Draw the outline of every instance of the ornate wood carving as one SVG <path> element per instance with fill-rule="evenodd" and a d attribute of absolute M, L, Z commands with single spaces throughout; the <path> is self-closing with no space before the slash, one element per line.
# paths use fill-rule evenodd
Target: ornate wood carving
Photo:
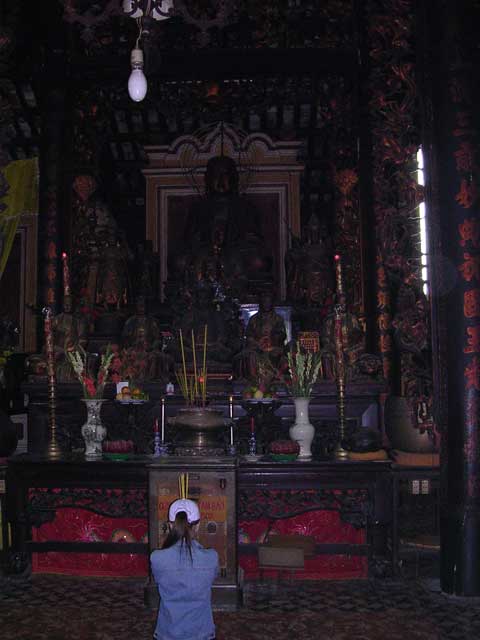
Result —
<path fill-rule="evenodd" d="M 52 522 L 55 518 L 56 509 L 69 508 L 84 509 L 108 517 L 115 517 L 146 518 L 148 513 L 145 491 L 134 489 L 127 489 L 79 488 L 36 488 L 29 491 L 28 502 L 26 509 L 26 515 L 31 525 L 38 527 L 47 522 Z"/>
<path fill-rule="evenodd" d="M 292 517 L 309 511 L 322 510 L 331 510 L 338 511 L 342 520 L 357 528 L 365 528 L 371 509 L 368 498 L 368 489 L 334 489 L 282 490 L 240 489 L 238 506 L 239 512 L 238 519 L 247 521 L 265 518 L 274 520 Z"/>

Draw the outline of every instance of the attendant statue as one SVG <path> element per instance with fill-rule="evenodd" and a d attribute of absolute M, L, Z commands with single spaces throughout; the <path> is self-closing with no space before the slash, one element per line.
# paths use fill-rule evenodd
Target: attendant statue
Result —
<path fill-rule="evenodd" d="M 101 250 L 99 258 L 99 267 L 95 300 L 96 304 L 109 311 L 117 311 L 128 304 L 129 289 L 128 266 L 127 267 L 128 253 L 126 244 L 122 243 L 118 235 L 115 231 L 111 230 Z"/>
<path fill-rule="evenodd" d="M 259 280 L 258 276 L 271 270 L 271 259 L 266 254 L 261 232 L 261 222 L 256 208 L 246 199 L 238 194 L 238 174 L 235 162 L 231 158 L 224 156 L 217 156 L 208 160 L 205 177 L 206 195 L 189 212 L 185 228 L 185 246 L 189 248 L 187 259 L 183 261 L 176 259 L 176 263 L 183 265 L 180 275 L 188 273 L 193 281 L 206 279 L 219 282 L 236 297 L 240 297 L 245 293 L 249 278 Z"/>
<path fill-rule="evenodd" d="M 128 263 L 130 259 L 128 244 L 118 228 L 117 224 L 107 205 L 103 200 L 96 198 L 89 207 L 88 226 L 79 236 L 77 244 L 78 248 L 77 259 L 84 304 L 91 309 L 98 305 L 105 311 L 116 311 L 129 303 L 130 285 L 128 273 Z"/>
<path fill-rule="evenodd" d="M 272 292 L 266 289 L 261 296 L 259 304 L 259 311 L 253 315 L 248 323 L 245 333 L 246 342 L 245 347 L 236 360 L 236 373 L 239 378 L 248 379 L 258 378 L 260 365 L 263 369 L 267 365 L 274 371 L 278 371 L 284 362 L 286 350 L 285 344 L 286 340 L 286 327 L 283 319 L 274 309 Z"/>
<path fill-rule="evenodd" d="M 347 379 L 352 379 L 356 363 L 358 359 L 364 352 L 364 332 L 361 324 L 356 315 L 347 310 L 345 293 L 341 292 L 337 298 L 337 304 L 341 305 L 345 310 L 341 316 L 342 320 L 342 328 L 343 348 L 347 375 Z M 336 316 L 335 309 L 333 306 L 331 310 L 327 315 L 324 321 L 321 336 L 322 369 L 326 378 L 334 379 L 336 374 L 335 367 L 335 357 L 336 353 L 335 336 L 335 330 Z"/>
<path fill-rule="evenodd" d="M 331 245 L 328 241 L 326 226 L 320 222 L 316 214 L 312 214 L 307 224 L 306 231 L 306 241 L 304 247 L 303 278 L 303 289 L 305 293 L 305 301 L 308 306 L 326 310 L 327 306 L 332 302 L 334 287 L 334 273 L 331 261 L 333 251 Z"/>
<path fill-rule="evenodd" d="M 295 238 L 292 243 L 292 247 L 287 253 L 285 260 L 287 279 L 287 294 L 292 303 L 301 305 L 315 310 L 316 319 L 327 313 L 328 307 L 332 303 L 334 286 L 334 275 L 331 261 L 333 252 L 328 237 L 326 226 L 320 222 L 316 214 L 312 214 L 303 232 L 302 240 Z"/>
<path fill-rule="evenodd" d="M 120 358 L 122 362 L 122 374 L 139 382 L 156 379 L 168 379 L 173 369 L 173 359 L 164 352 L 160 326 L 156 319 L 147 314 L 145 299 L 142 295 L 136 299 L 136 309 L 135 314 L 126 320 L 122 334 L 122 349 Z"/>
<path fill-rule="evenodd" d="M 87 326 L 85 320 L 72 312 L 72 297 L 69 295 L 64 295 L 63 310 L 60 314 L 55 315 L 52 320 L 52 325 L 56 371 L 56 377 L 58 382 L 76 382 L 77 378 L 67 356 L 67 352 L 73 352 L 80 349 L 86 349 L 88 340 L 87 335 Z M 28 365 L 30 373 L 37 375 L 46 375 L 46 357 L 44 353 L 31 356 L 28 360 Z"/>

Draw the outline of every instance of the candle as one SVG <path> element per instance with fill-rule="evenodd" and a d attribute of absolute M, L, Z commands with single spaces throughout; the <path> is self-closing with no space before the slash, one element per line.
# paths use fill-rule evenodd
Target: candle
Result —
<path fill-rule="evenodd" d="M 341 257 L 338 253 L 334 257 L 335 262 L 336 284 L 337 295 L 343 294 L 343 283 L 342 272 Z"/>
<path fill-rule="evenodd" d="M 254 434 L 255 432 L 255 420 L 253 416 L 250 419 L 250 425 L 251 433 Z"/>
<path fill-rule="evenodd" d="M 70 287 L 70 277 L 68 260 L 68 256 L 66 252 L 63 252 L 61 258 L 62 256 L 63 270 L 63 282 L 64 296 L 68 296 L 71 294 Z"/>
<path fill-rule="evenodd" d="M 165 399 L 166 398 L 162 397 L 161 404 L 161 439 L 162 443 L 164 443 L 165 437 Z"/>
<path fill-rule="evenodd" d="M 158 422 L 158 420 L 157 417 L 154 421 L 154 433 L 158 433 L 159 429 Z"/>
<path fill-rule="evenodd" d="M 233 411 L 234 413 L 233 404 L 233 396 L 230 396 L 229 399 L 229 416 L 232 421 L 233 419 Z"/>
<path fill-rule="evenodd" d="M 234 438 L 233 423 L 230 426 L 230 445 L 233 446 L 234 442 Z"/>

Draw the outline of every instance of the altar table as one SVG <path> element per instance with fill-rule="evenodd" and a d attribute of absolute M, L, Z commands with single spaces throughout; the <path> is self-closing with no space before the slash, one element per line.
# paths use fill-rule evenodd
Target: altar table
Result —
<path fill-rule="evenodd" d="M 86 461 L 83 455 L 66 455 L 58 460 L 50 460 L 38 455 L 23 454 L 9 458 L 7 474 L 7 513 L 12 526 L 12 546 L 15 551 L 32 557 L 33 571 L 72 573 L 87 575 L 148 575 L 148 467 L 156 460 L 150 456 L 137 456 L 121 461 L 104 460 Z M 391 471 L 389 462 L 348 462 L 322 461 L 277 463 L 266 460 L 250 463 L 240 460 L 237 472 L 237 488 L 238 558 L 247 578 L 258 578 L 257 549 L 267 535 L 283 533 L 313 536 L 316 540 L 314 557 L 306 562 L 300 577 L 313 579 L 367 577 L 391 561 L 391 546 L 386 544 L 392 535 Z"/>

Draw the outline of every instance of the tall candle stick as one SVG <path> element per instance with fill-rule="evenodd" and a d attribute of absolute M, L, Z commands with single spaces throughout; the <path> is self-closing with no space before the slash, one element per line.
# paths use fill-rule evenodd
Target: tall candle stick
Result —
<path fill-rule="evenodd" d="M 54 343 L 52 319 L 52 310 L 47 306 L 43 311 L 45 315 L 44 326 L 45 346 L 47 366 L 48 409 L 50 434 L 49 433 L 48 456 L 53 459 L 61 457 L 61 450 L 57 442 L 56 425 L 56 379 L 55 360 Z"/>
<path fill-rule="evenodd" d="M 252 434 L 255 433 L 255 420 L 253 416 L 250 419 L 250 429 Z"/>
<path fill-rule="evenodd" d="M 230 395 L 229 400 L 229 414 L 230 420 L 233 420 L 234 411 L 233 404 L 233 396 Z"/>
<path fill-rule="evenodd" d="M 64 296 L 70 296 L 71 292 L 70 285 L 70 276 L 68 260 L 68 256 L 66 252 L 63 252 L 61 258 L 62 256 L 63 270 L 63 284 Z"/>
<path fill-rule="evenodd" d="M 341 257 L 338 253 L 334 256 L 335 264 L 336 282 L 336 286 L 337 296 L 343 294 L 343 281 L 342 270 Z"/>
<path fill-rule="evenodd" d="M 164 443 L 165 439 L 165 399 L 166 398 L 162 397 L 161 402 L 161 440 L 162 444 Z"/>
<path fill-rule="evenodd" d="M 230 426 L 230 445 L 233 446 L 234 442 L 234 435 L 233 422 Z"/>

